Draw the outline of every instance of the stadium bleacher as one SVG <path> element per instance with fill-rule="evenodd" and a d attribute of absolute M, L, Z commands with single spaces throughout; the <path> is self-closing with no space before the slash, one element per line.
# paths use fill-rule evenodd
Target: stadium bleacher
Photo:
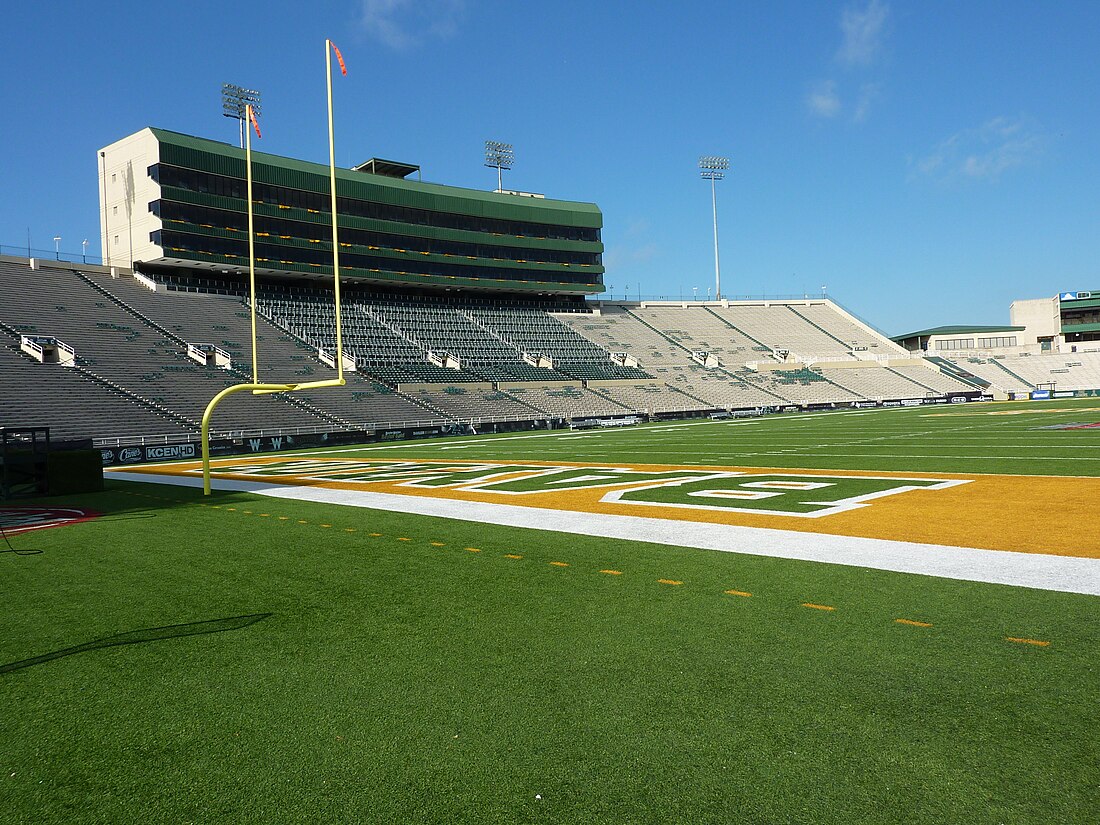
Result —
<path fill-rule="evenodd" d="M 6 340 L 0 348 L 0 385 L 5 389 L 0 395 L 0 421 L 6 426 L 49 426 L 54 440 L 93 438 L 108 438 L 116 434 L 117 422 L 126 421 L 128 426 L 140 432 L 182 434 L 190 427 L 166 413 L 143 405 L 138 399 L 95 379 L 78 369 L 56 365 L 37 364 L 18 351 L 18 346 Z"/>
<path fill-rule="evenodd" d="M 586 389 L 580 383 L 536 386 L 530 384 L 514 385 L 500 385 L 500 389 L 521 402 L 540 410 L 552 417 L 566 420 L 583 418 L 607 416 L 620 416 L 636 411 L 620 404 L 591 389 Z"/>
<path fill-rule="evenodd" d="M 1048 353 L 1032 355 L 1026 354 L 991 358 L 975 358 L 959 359 L 959 364 L 988 380 L 995 386 L 1009 392 L 1024 392 L 1041 386 L 1063 390 L 1079 390 L 1100 388 L 1100 352 L 1080 352 L 1076 353 Z"/>
<path fill-rule="evenodd" d="M 342 298 L 345 351 L 358 369 L 345 371 L 347 386 L 270 396 L 234 395 L 216 412 L 214 430 L 221 434 L 313 432 L 455 424 L 564 421 L 603 417 L 704 415 L 717 410 L 846 405 L 858 402 L 975 392 L 978 388 L 908 354 L 872 329 L 824 301 L 591 305 L 484 298 L 459 292 L 455 296 L 384 293 L 351 286 Z M 238 281 L 168 275 L 151 278 L 114 277 L 100 269 L 42 265 L 33 270 L 25 260 L 1 259 L 0 264 L 0 334 L 4 339 L 0 370 L 14 388 L 36 386 L 35 405 L 20 408 L 71 438 L 193 437 L 206 404 L 220 389 L 251 379 L 250 309 Z M 261 355 L 260 381 L 293 383 L 334 377 L 319 355 L 335 350 L 335 317 L 332 293 L 322 287 L 284 281 L 263 283 L 258 301 L 257 342 Z M 1085 353 L 1057 360 L 1047 356 L 971 360 L 959 365 L 1001 392 L 1050 383 L 1064 388 L 1100 386 L 1100 354 Z M 76 349 L 75 367 L 37 364 L 18 350 L 21 334 L 56 337 Z M 188 355 L 188 345 L 208 345 L 231 357 L 228 370 L 198 363 Z M 15 421 L 12 403 L 6 402 L 3 421 Z"/>
<path fill-rule="evenodd" d="M 153 408 L 166 408 L 196 427 L 210 398 L 236 381 L 228 378 L 225 372 L 201 367 L 187 356 L 185 345 L 161 329 L 110 300 L 76 271 L 46 268 L 36 269 L 2 263 L 0 271 L 0 320 L 17 330 L 32 329 L 38 334 L 55 336 L 76 350 L 76 365 L 96 380 L 108 382 Z M 257 397 L 240 394 L 228 399 L 216 422 L 217 433 L 256 429 L 257 421 L 276 428 L 326 428 L 334 424 L 273 396 Z M 124 420 L 117 426 L 128 426 Z"/>

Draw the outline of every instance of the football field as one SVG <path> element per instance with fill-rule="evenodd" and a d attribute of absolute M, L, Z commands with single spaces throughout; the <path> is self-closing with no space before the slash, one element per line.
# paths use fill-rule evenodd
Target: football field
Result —
<path fill-rule="evenodd" d="M 1100 805 L 1100 677 L 1100 545 L 1094 512 L 1100 493 L 1100 399 L 1024 404 L 967 404 L 468 437 L 220 458 L 215 463 L 214 495 L 203 498 L 195 462 L 111 471 L 105 493 L 39 504 L 87 508 L 101 515 L 70 526 L 13 535 L 12 546 L 38 555 L 1 554 L 4 634 L 0 644 L 2 806 L 16 822 L 279 821 L 458 822 L 1089 822 Z"/>

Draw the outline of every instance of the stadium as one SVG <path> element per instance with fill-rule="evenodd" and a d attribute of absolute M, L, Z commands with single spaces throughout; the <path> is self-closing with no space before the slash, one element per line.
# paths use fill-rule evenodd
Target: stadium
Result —
<path fill-rule="evenodd" d="M 417 164 L 375 158 L 343 170 L 316 164 L 150 126 L 97 150 L 102 262 L 0 255 L 3 580 L 4 811 L 11 822 L 246 821 L 497 822 L 1088 822 L 1098 807 L 1100 541 L 1091 515 L 1100 499 L 1100 291 L 1077 290 L 1011 304 L 1009 325 L 942 325 L 890 337 L 830 297 L 607 300 L 599 205 L 510 190 L 483 191 L 421 180 Z M 239 384 L 288 390 L 234 393 L 214 409 L 212 398 Z M 211 492 L 204 495 L 202 448 L 209 447 Z"/>

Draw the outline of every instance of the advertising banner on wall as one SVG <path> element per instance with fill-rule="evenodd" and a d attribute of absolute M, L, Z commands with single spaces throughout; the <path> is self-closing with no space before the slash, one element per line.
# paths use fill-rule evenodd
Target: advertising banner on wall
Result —
<path fill-rule="evenodd" d="M 193 460 L 201 456 L 201 446 L 193 441 L 188 443 L 161 445 L 141 445 L 121 447 L 105 447 L 100 449 L 103 466 L 125 465 L 164 461 Z M 211 441 L 210 448 L 211 455 L 227 455 L 233 453 L 233 442 L 229 440 Z"/>

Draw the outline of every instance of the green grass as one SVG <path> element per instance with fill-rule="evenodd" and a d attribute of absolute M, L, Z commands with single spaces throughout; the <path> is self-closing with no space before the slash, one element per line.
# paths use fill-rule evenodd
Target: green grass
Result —
<path fill-rule="evenodd" d="M 0 666 L 132 632 L 146 641 L 85 649 L 0 674 L 0 820 L 16 822 L 373 822 L 491 823 L 762 822 L 1089 822 L 1100 807 L 1100 630 L 1100 598 L 428 518 L 226 492 L 206 501 L 189 489 L 109 482 L 106 492 L 52 503 L 87 506 L 108 514 L 95 522 L 12 537 L 15 548 L 42 548 L 38 556 L 0 555 Z M 936 445 L 949 436 L 989 455 L 990 466 L 1020 466 L 988 438 L 1066 453 L 1042 469 L 1088 476 L 1100 432 L 1029 429 L 1085 413 L 944 419 L 902 411 L 867 416 L 794 416 L 758 422 L 602 431 L 585 440 L 491 438 L 424 442 L 362 455 L 741 464 L 915 470 L 977 468 Z M 814 456 L 806 445 L 816 440 L 829 452 L 870 450 L 858 460 Z M 877 444 L 921 454 L 904 462 L 871 453 Z M 168 627 L 245 616 L 253 622 Z M 1008 642 L 1006 637 L 1049 641 L 1048 647 Z"/>

